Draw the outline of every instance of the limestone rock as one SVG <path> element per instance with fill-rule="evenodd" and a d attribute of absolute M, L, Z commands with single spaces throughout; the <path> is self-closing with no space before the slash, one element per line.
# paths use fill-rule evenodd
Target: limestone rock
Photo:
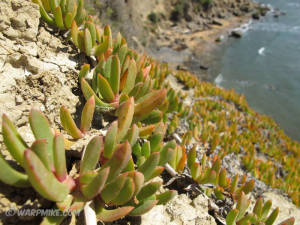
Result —
<path fill-rule="evenodd" d="M 270 200 L 272 201 L 272 210 L 276 208 L 277 207 L 279 207 L 279 214 L 274 224 L 278 224 L 286 219 L 290 217 L 295 217 L 295 225 L 299 225 L 300 223 L 300 208 L 296 206 L 285 198 L 284 197 L 273 192 L 268 192 L 263 194 L 263 197 L 265 201 Z"/>
<path fill-rule="evenodd" d="M 146 214 L 142 215 L 142 225 L 157 225 L 155 224 L 165 225 L 169 224 L 176 225 L 216 225 L 215 219 L 208 214 L 208 205 L 207 198 L 200 195 L 195 199 L 193 201 L 183 194 L 177 196 L 172 200 L 165 206 L 155 206 L 151 211 Z"/>

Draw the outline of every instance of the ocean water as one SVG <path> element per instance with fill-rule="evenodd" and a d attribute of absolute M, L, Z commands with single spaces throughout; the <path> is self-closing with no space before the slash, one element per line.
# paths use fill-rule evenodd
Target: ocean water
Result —
<path fill-rule="evenodd" d="M 249 30 L 245 32 L 242 39 L 232 39 L 227 43 L 222 52 L 219 64 L 220 67 L 216 76 L 215 82 L 220 86 L 229 89 L 234 88 L 238 93 L 243 93 L 248 101 L 250 106 L 259 112 L 271 116 L 285 131 L 288 135 L 300 142 L 300 0 L 260 0 L 261 3 L 268 4 L 274 8 L 278 8 L 287 14 L 275 19 L 272 13 L 270 13 L 260 21 L 254 21 L 249 25 Z"/>

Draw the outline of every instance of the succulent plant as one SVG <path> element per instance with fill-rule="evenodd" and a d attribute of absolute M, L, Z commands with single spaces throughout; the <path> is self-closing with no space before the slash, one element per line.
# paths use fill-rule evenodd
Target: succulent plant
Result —
<path fill-rule="evenodd" d="M 112 55 L 106 60 L 103 58 L 99 61 L 98 66 L 95 68 L 91 86 L 84 78 L 88 72 L 88 65 L 83 66 L 80 73 L 81 88 L 84 95 L 87 100 L 92 96 L 94 96 L 97 108 L 98 108 L 102 111 L 111 111 L 117 109 L 123 101 L 133 96 L 136 103 L 134 113 L 134 120 L 139 121 L 144 120 L 149 123 L 150 121 L 157 122 L 161 121 L 162 114 L 159 112 L 151 112 L 156 108 L 163 103 L 166 95 L 166 89 L 156 90 L 152 90 L 149 74 L 149 68 L 147 67 L 138 71 L 136 61 L 128 55 L 126 59 L 123 63 L 120 59 L 120 55 Z"/>
<path fill-rule="evenodd" d="M 274 209 L 269 215 L 272 205 L 272 203 L 269 199 L 267 202 L 263 203 L 262 197 L 257 200 L 252 212 L 253 213 L 246 213 L 247 210 L 250 204 L 250 202 L 247 198 L 243 192 L 242 191 L 237 201 L 236 208 L 231 210 L 228 214 L 226 218 L 226 224 L 229 225 L 233 225 L 237 224 L 241 225 L 248 224 L 253 224 L 272 225 L 275 221 L 278 215 L 279 209 L 279 208 Z M 288 224 L 294 224 L 294 218 L 291 218 L 281 223 L 283 224 L 287 223 Z"/>
<path fill-rule="evenodd" d="M 98 27 L 86 13 L 84 7 L 83 0 L 32 0 L 39 5 L 42 18 L 48 23 L 66 32 L 77 48 L 88 56 L 95 56 L 98 64 L 93 72 L 93 78 L 89 81 L 86 77 L 90 70 L 90 65 L 84 65 L 79 75 L 80 85 L 87 102 L 82 113 L 80 128 L 77 127 L 68 110 L 62 106 L 60 114 L 63 128 L 76 140 L 82 137 L 90 128 L 93 115 L 95 109 L 115 115 L 120 118 L 111 124 L 104 142 L 104 149 L 101 158 L 103 163 L 111 158 L 118 147 L 127 141 L 137 159 L 137 169 L 145 163 L 152 168 L 154 174 L 146 176 L 152 177 L 161 173 L 165 163 L 169 163 L 174 169 L 180 172 L 184 169 L 186 162 L 194 180 L 201 184 L 210 183 L 214 185 L 214 193 L 218 199 L 224 198 L 223 192 L 231 192 L 237 199 L 242 192 L 247 193 L 253 189 L 254 181 L 246 181 L 244 176 L 240 181 L 237 175 L 231 179 L 226 177 L 226 170 L 220 168 L 220 161 L 226 154 L 233 153 L 237 154 L 242 150 L 246 153 L 243 159 L 243 164 L 252 175 L 273 187 L 281 188 L 289 194 L 295 204 L 300 205 L 299 189 L 300 185 L 299 164 L 297 160 L 300 156 L 300 145 L 286 136 L 273 120 L 268 117 L 257 114 L 248 105 L 244 96 L 238 94 L 231 90 L 225 90 L 217 87 L 207 82 L 200 82 L 196 76 L 186 71 L 170 71 L 168 65 L 158 63 L 146 55 L 140 55 L 128 47 L 126 41 L 120 33 L 114 38 L 109 25 L 102 28 Z M 35 157 L 30 153 L 34 152 L 51 172 L 58 171 L 59 179 L 63 179 L 64 169 L 57 155 L 62 153 L 60 148 L 53 150 L 53 140 L 58 134 L 51 133 L 48 128 L 43 130 L 36 127 L 33 131 L 36 136 L 37 142 L 34 146 L 28 147 L 22 139 L 11 122 L 4 115 L 3 132 L 5 145 L 11 149 L 10 154 L 15 158 L 19 165 L 25 169 L 24 154 L 29 148 L 28 158 Z M 22 173 L 9 166 L 4 157 L 0 155 L 1 178 L 6 183 L 18 186 L 27 186 L 31 184 L 28 174 Z M 173 90 L 170 85 L 165 83 L 165 78 L 171 73 L 182 83 L 187 87 L 194 88 L 194 93 L 190 97 L 194 100 L 191 106 L 182 104 L 186 94 Z M 183 120 L 188 123 L 188 128 L 178 146 L 174 142 L 162 143 L 165 130 L 170 135 L 177 131 Z M 187 155 L 186 150 L 195 141 L 204 147 L 207 155 L 219 155 L 212 160 L 212 167 L 206 164 L 209 158 L 203 157 L 200 163 L 196 162 L 196 148 L 192 148 Z M 287 174 L 283 177 L 276 177 L 275 173 L 278 168 L 271 160 L 277 160 Z M 268 156 L 267 162 L 263 162 L 255 157 L 255 153 L 258 149 Z M 111 215 L 103 209 L 103 201 L 96 204 L 103 215 Z M 131 157 L 125 170 L 129 171 L 135 167 Z M 149 206 L 155 204 L 153 199 L 144 204 Z M 73 143 L 65 139 L 65 147 Z M 116 209 L 116 215 L 122 214 L 122 210 Z M 128 191 L 131 181 L 126 181 Z M 167 194 L 162 194 L 161 199 L 166 198 Z M 157 155 L 159 155 L 159 162 L 156 166 Z M 47 148 L 48 154 L 41 150 Z M 143 141 L 137 137 L 149 139 Z M 47 144 L 40 140 L 45 138 Z M 12 176 L 5 176 L 8 172 Z"/>
<path fill-rule="evenodd" d="M 136 170 L 131 155 L 131 146 L 137 141 L 138 131 L 135 125 L 130 128 L 134 110 L 133 97 L 124 102 L 119 111 L 118 120 L 112 123 L 105 139 L 101 136 L 96 136 L 89 141 L 82 156 L 79 173 L 75 176 L 69 176 L 66 168 L 65 147 L 66 140 L 62 134 L 53 132 L 47 119 L 40 111 L 32 109 L 29 118 L 31 129 L 36 139 L 29 148 L 12 123 L 4 114 L 2 127 L 4 142 L 8 150 L 19 165 L 23 167 L 24 172 L 20 172 L 14 169 L 1 156 L 0 165 L 2 170 L 7 173 L 0 173 L 0 180 L 7 184 L 22 187 L 32 186 L 40 195 L 49 200 L 56 202 L 57 207 L 63 211 L 82 210 L 86 203 L 92 200 L 96 205 L 95 209 L 98 219 L 104 221 L 112 221 L 120 218 L 128 214 L 135 216 L 141 215 L 149 210 L 156 204 L 164 204 L 175 195 L 176 191 L 167 191 L 160 194 L 156 194 L 162 183 L 152 182 L 145 183 L 161 173 L 163 168 L 158 166 L 161 159 L 159 152 L 153 152 Z M 67 132 L 75 138 L 79 138 L 89 129 L 95 104 L 92 96 L 83 109 L 80 131 L 76 126 L 68 111 L 62 106 L 61 113 L 62 123 Z M 107 208 L 115 205 L 116 209 Z M 45 221 L 50 220 L 46 217 Z"/>
<path fill-rule="evenodd" d="M 83 0 L 78 0 L 80 1 L 74 0 L 33 0 L 33 2 L 39 5 L 40 9 L 41 17 L 49 24 L 57 27 L 62 30 L 70 29 L 74 20 L 77 24 L 81 25 L 87 17 L 87 15 L 85 11 L 84 6 Z"/>

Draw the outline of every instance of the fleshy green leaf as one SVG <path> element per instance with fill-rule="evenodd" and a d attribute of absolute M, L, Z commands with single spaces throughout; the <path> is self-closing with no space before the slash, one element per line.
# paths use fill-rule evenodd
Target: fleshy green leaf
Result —
<path fill-rule="evenodd" d="M 170 159 L 174 157 L 175 152 L 174 149 L 168 148 L 163 148 L 160 154 L 160 158 L 159 165 L 162 166 L 166 164 L 168 162 L 169 162 Z"/>
<path fill-rule="evenodd" d="M 55 173 L 58 180 L 62 182 L 63 181 L 65 180 L 67 176 L 66 161 L 64 145 L 64 138 L 62 134 L 58 135 L 55 135 L 54 140 L 53 150 L 54 162 Z"/>
<path fill-rule="evenodd" d="M 159 162 L 160 155 L 157 151 L 156 153 L 152 153 L 149 157 L 138 169 L 138 171 L 144 174 L 145 180 L 146 181 L 150 178 Z"/>
<path fill-rule="evenodd" d="M 145 96 L 142 101 L 138 102 L 135 106 L 134 115 L 135 121 L 138 121 L 143 119 L 147 117 L 149 113 L 163 102 L 165 98 L 166 94 L 166 90 L 164 89 L 160 90 L 154 91 Z"/>
<path fill-rule="evenodd" d="M 261 219 L 263 205 L 263 201 L 261 197 L 259 198 L 258 198 L 255 205 L 253 209 L 253 213 L 256 214 L 259 220 Z"/>
<path fill-rule="evenodd" d="M 237 224 L 235 222 L 237 217 L 239 213 L 239 210 L 235 209 L 234 209 L 230 211 L 226 217 L 226 225 L 233 225 Z"/>
<path fill-rule="evenodd" d="M 45 198 L 52 201 L 57 202 L 63 201 L 65 199 L 69 192 L 68 187 L 64 184 L 60 183 L 55 177 L 52 172 L 50 172 L 36 155 L 35 153 L 30 150 L 26 149 L 24 153 L 24 167 L 28 175 L 29 179 L 30 182 L 37 192 L 43 196 Z"/>
<path fill-rule="evenodd" d="M 262 211 L 261 219 L 263 222 L 266 218 L 272 206 L 272 202 L 273 201 L 269 200 L 264 204 Z"/>
<path fill-rule="evenodd" d="M 128 214 L 131 216 L 139 216 L 151 210 L 158 202 L 158 200 L 147 200 L 145 201 L 140 204 L 133 210 Z"/>
<path fill-rule="evenodd" d="M 145 158 L 148 158 L 150 156 L 151 152 L 150 142 L 148 141 L 147 141 L 143 143 L 141 151 L 143 156 L 145 156 Z"/>
<path fill-rule="evenodd" d="M 72 136 L 73 138 L 78 139 L 82 138 L 83 136 L 82 132 L 79 130 L 74 121 L 69 111 L 65 106 L 61 106 L 60 111 L 60 117 L 61 123 L 63 127 L 68 133 L 68 134 Z"/>
<path fill-rule="evenodd" d="M 199 177 L 201 172 L 201 168 L 199 164 L 200 163 L 195 162 L 195 164 L 194 162 L 190 168 L 191 172 L 191 175 L 194 180 L 198 180 Z"/>
<path fill-rule="evenodd" d="M 40 0 L 33 0 L 33 2 L 39 5 L 39 7 L 42 19 L 46 21 L 47 23 L 51 25 L 55 25 L 55 23 L 54 18 L 50 16 L 47 12 L 49 10 L 45 9 L 45 8 Z"/>
<path fill-rule="evenodd" d="M 127 77 L 124 88 L 123 87 L 122 93 L 129 94 L 134 87 L 135 85 L 136 76 L 137 72 L 137 69 L 135 61 L 132 59 L 131 61 L 130 59 L 130 64 L 129 64 Z"/>
<path fill-rule="evenodd" d="M 106 182 L 109 172 L 110 168 L 108 167 L 105 168 L 100 170 L 99 171 L 95 177 L 86 185 L 82 186 L 81 188 L 83 195 L 89 199 L 91 199 L 98 195 L 102 190 Z"/>
<path fill-rule="evenodd" d="M 114 150 L 117 143 L 117 137 L 118 125 L 118 121 L 114 121 L 111 125 L 107 132 L 105 139 L 104 150 L 104 157 L 109 158 L 113 155 Z"/>
<path fill-rule="evenodd" d="M 117 176 L 118 176 L 121 171 L 126 167 L 131 157 L 131 148 L 127 140 L 125 143 L 118 145 L 120 146 L 116 149 L 111 158 L 105 165 L 104 163 L 104 167 L 110 167 L 110 172 L 107 182 L 109 182 Z"/>
<path fill-rule="evenodd" d="M 79 32 L 78 27 L 75 21 L 73 21 L 72 24 L 71 28 L 71 32 L 72 40 L 76 47 L 79 48 L 78 37 Z"/>
<path fill-rule="evenodd" d="M 146 118 L 142 120 L 142 123 L 149 124 L 153 124 L 157 123 L 161 121 L 163 115 L 161 111 L 157 110 L 153 110 Z"/>
<path fill-rule="evenodd" d="M 194 146 L 189 152 L 188 154 L 187 165 L 190 169 L 195 162 L 196 158 L 196 147 Z"/>
<path fill-rule="evenodd" d="M 84 40 L 85 52 L 87 56 L 91 56 L 92 54 L 92 47 L 93 47 L 92 43 L 92 39 L 89 29 L 86 28 L 84 31 Z"/>
<path fill-rule="evenodd" d="M 242 190 L 243 190 L 245 194 L 246 194 L 250 193 L 253 189 L 255 184 L 255 182 L 252 178 L 252 180 L 248 181 L 244 186 Z"/>
<path fill-rule="evenodd" d="M 123 102 L 121 106 L 120 105 L 118 120 L 118 138 L 117 140 L 119 141 L 123 139 L 127 133 L 127 132 L 131 125 L 134 112 L 134 98 L 131 97 L 130 99 L 125 102 Z"/>
<path fill-rule="evenodd" d="M 6 161 L 0 153 L 0 180 L 4 183 L 17 187 L 26 187 L 30 186 L 29 180 L 27 175 L 17 171 L 10 166 Z"/>
<path fill-rule="evenodd" d="M 155 128 L 155 125 L 150 125 L 143 127 L 139 128 L 139 136 L 142 138 L 147 137 L 151 135 Z"/>
<path fill-rule="evenodd" d="M 144 176 L 143 174 L 139 172 L 134 170 L 135 171 L 131 171 L 124 173 L 124 177 L 126 174 L 127 176 L 132 178 L 134 183 L 135 189 L 134 194 L 132 195 L 136 196 L 138 194 L 142 187 L 144 183 Z"/>
<path fill-rule="evenodd" d="M 24 152 L 27 147 L 26 143 L 24 141 L 19 134 L 16 129 L 12 122 L 8 119 L 6 115 L 3 115 L 2 120 L 3 118 L 2 127 L 2 131 L 4 144 L 5 144 L 8 150 L 15 160 L 22 166 L 23 166 L 24 156 Z"/>
<path fill-rule="evenodd" d="M 50 127 L 49 121 L 48 120 L 40 111 L 33 109 L 30 111 L 29 120 L 30 126 L 33 133 L 36 139 L 46 139 L 48 144 L 48 151 L 49 159 L 52 165 L 53 159 L 53 145 L 54 135 Z"/>
<path fill-rule="evenodd" d="M 151 152 L 158 152 L 162 149 L 160 149 L 160 145 L 163 139 L 163 136 L 159 133 L 154 133 L 150 139 Z"/>
<path fill-rule="evenodd" d="M 63 20 L 62 13 L 60 6 L 57 6 L 54 11 L 54 14 L 55 22 L 58 28 L 63 30 L 65 29 Z"/>
<path fill-rule="evenodd" d="M 103 208 L 100 210 L 98 210 L 96 211 L 97 219 L 104 222 L 111 222 L 119 219 L 125 216 L 131 212 L 134 208 L 135 207 L 129 206 L 124 206 L 126 207 L 122 207 L 115 209 L 111 210 L 107 210 Z"/>
<path fill-rule="evenodd" d="M 150 180 L 156 177 L 162 175 L 160 174 L 164 171 L 164 167 L 160 166 L 157 166 L 154 171 L 150 177 L 150 178 L 147 179 Z"/>
<path fill-rule="evenodd" d="M 103 42 L 95 47 L 94 51 L 94 55 L 97 56 L 99 56 L 107 51 L 109 43 L 109 40 L 107 36 L 104 36 L 103 38 Z"/>
<path fill-rule="evenodd" d="M 96 136 L 89 142 L 83 154 L 83 156 L 80 165 L 80 174 L 83 174 L 89 171 L 90 171 L 94 170 L 99 160 L 101 152 L 101 150 L 103 147 L 103 140 L 101 136 Z"/>
<path fill-rule="evenodd" d="M 48 170 L 53 170 L 54 166 L 53 164 L 52 166 L 50 160 L 49 162 L 49 157 L 47 149 L 48 145 L 47 140 L 45 139 L 41 139 L 37 140 L 32 144 L 31 149 L 39 158 L 43 163 Z"/>
<path fill-rule="evenodd" d="M 237 215 L 237 220 L 240 220 L 244 215 L 246 211 L 250 204 L 250 202 L 247 198 L 243 192 L 242 191 L 239 199 L 238 199 L 236 208 L 239 210 L 238 217 Z"/>
<path fill-rule="evenodd" d="M 88 64 L 84 64 L 81 68 L 79 75 L 79 79 L 81 82 L 81 79 L 86 77 L 89 72 L 90 69 L 90 65 Z"/>
<path fill-rule="evenodd" d="M 165 191 L 165 192 L 158 195 L 156 195 L 156 198 L 158 201 L 157 205 L 163 205 L 170 201 L 172 199 L 177 195 L 177 191 L 173 190 L 167 190 L 169 191 Z"/>
<path fill-rule="evenodd" d="M 219 176 L 219 185 L 224 188 L 228 186 L 228 184 L 226 176 L 226 170 L 225 168 L 221 170 Z"/>
<path fill-rule="evenodd" d="M 73 23 L 72 17 L 72 13 L 67 13 L 65 16 L 64 21 L 65 26 L 68 30 L 72 25 L 72 21 Z"/>
<path fill-rule="evenodd" d="M 137 196 L 137 198 L 140 202 L 141 201 L 151 196 L 157 192 L 161 186 L 162 183 L 160 182 L 153 182 L 149 183 L 142 188 Z"/>
<path fill-rule="evenodd" d="M 112 89 L 114 93 L 115 94 L 119 94 L 120 80 L 120 62 L 118 56 L 113 56 L 112 58 L 111 71 L 110 78 L 109 82 Z"/>
<path fill-rule="evenodd" d="M 120 193 L 123 188 L 124 185 L 128 177 L 121 175 L 119 176 L 111 182 L 107 184 L 104 188 L 101 193 L 101 198 L 105 201 L 103 202 L 109 203 L 113 200 L 117 198 L 117 197 Z"/>
<path fill-rule="evenodd" d="M 133 196 L 135 189 L 134 182 L 132 178 L 128 177 L 127 176 L 127 180 L 126 180 L 121 192 L 119 194 L 116 199 L 115 199 L 111 202 L 116 205 L 123 205 L 129 201 Z"/>
<path fill-rule="evenodd" d="M 88 83 L 83 77 L 81 80 L 81 89 L 84 96 L 87 101 L 91 96 L 94 96 L 97 108 L 98 106 L 100 110 L 106 111 L 110 111 L 116 108 L 110 104 L 105 103 L 103 102 L 98 98 L 93 90 Z"/>
<path fill-rule="evenodd" d="M 138 138 L 139 134 L 139 129 L 136 124 L 133 124 L 131 128 L 127 133 L 127 134 L 124 139 L 129 141 L 130 145 L 133 146 L 134 146 Z"/>
<path fill-rule="evenodd" d="M 98 77 L 97 82 L 99 90 L 101 95 L 104 99 L 105 101 L 109 102 L 113 102 L 115 100 L 115 96 L 113 91 L 109 83 L 104 77 L 99 74 L 97 75 Z"/>
<path fill-rule="evenodd" d="M 82 111 L 81 120 L 81 126 L 80 128 L 81 132 L 85 133 L 86 132 L 90 129 L 93 118 L 94 113 L 95 109 L 95 100 L 93 95 L 86 103 Z"/>
<path fill-rule="evenodd" d="M 278 216 L 279 210 L 278 206 L 276 209 L 274 209 L 270 216 L 269 216 L 265 222 L 265 225 L 272 225 L 275 221 Z"/>
<path fill-rule="evenodd" d="M 92 45 L 93 47 L 96 43 L 96 29 L 95 24 L 90 21 L 89 21 L 84 25 L 86 25 L 90 33 L 92 41 Z"/>

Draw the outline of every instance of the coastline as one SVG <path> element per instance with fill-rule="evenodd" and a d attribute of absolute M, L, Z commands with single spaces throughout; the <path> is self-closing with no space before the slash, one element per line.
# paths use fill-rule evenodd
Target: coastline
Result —
<path fill-rule="evenodd" d="M 255 199 L 262 196 L 265 201 L 272 200 L 273 208 L 280 207 L 280 213 L 276 224 L 291 216 L 295 216 L 300 221 L 299 209 L 286 197 L 288 193 L 298 201 L 296 189 L 298 177 L 290 169 L 299 168 L 293 157 L 300 148 L 284 135 L 276 124 L 248 108 L 247 103 L 244 98 L 231 91 L 218 89 L 214 85 L 199 81 L 191 73 L 182 74 L 178 71 L 177 76 L 160 74 L 160 79 L 169 91 L 176 90 L 178 99 L 174 100 L 177 110 L 166 114 L 170 123 L 164 122 L 169 128 L 168 134 L 161 144 L 168 144 L 169 138 L 177 140 L 178 147 L 190 152 L 193 144 L 198 154 L 197 160 L 205 159 L 204 154 L 209 155 L 207 168 L 201 160 L 203 169 L 211 168 L 212 158 L 220 157 L 225 172 L 231 177 L 235 174 L 244 175 L 240 184 L 241 189 L 247 178 L 255 181 L 248 196 L 252 207 L 255 203 Z M 39 25 L 38 7 L 31 7 L 30 12 L 18 12 L 32 24 L 31 33 L 33 37 L 29 43 L 23 36 L 23 30 L 26 24 L 16 30 L 17 37 L 4 35 L 0 38 L 3 45 L 9 47 L 9 51 L 3 49 L 4 57 L 0 59 L 4 70 L 1 75 L 12 79 L 4 83 L 1 91 L 3 105 L 1 109 L 17 122 L 16 126 L 29 146 L 35 139 L 31 133 L 30 126 L 26 123 L 30 106 L 34 105 L 43 111 L 58 130 L 65 134 L 61 125 L 59 112 L 61 104 L 71 109 L 70 113 L 75 114 L 75 118 L 82 113 L 80 108 L 83 104 L 83 96 L 78 87 L 78 66 L 88 62 L 87 58 L 75 51 L 73 47 L 64 41 L 62 37 L 58 37 L 49 32 L 47 27 Z M 184 193 L 176 196 L 167 206 L 156 206 L 148 213 L 140 217 L 128 217 L 121 221 L 104 224 L 134 224 L 138 223 L 143 225 L 160 224 L 184 224 L 188 223 L 216 225 L 225 223 L 225 214 L 234 207 L 233 195 L 208 184 L 195 185 L 188 176 L 188 182 L 182 182 L 183 175 L 171 180 L 158 178 L 155 182 L 163 184 L 164 189 L 175 189 Z M 182 51 L 186 55 L 190 66 L 202 71 L 209 71 L 213 66 L 205 69 L 207 65 L 203 60 L 198 62 L 196 57 L 209 58 L 203 54 L 210 54 L 217 57 L 217 53 L 227 41 L 218 44 L 214 41 L 221 35 L 228 37 L 233 29 L 240 26 L 241 21 L 237 20 L 235 25 L 225 20 L 223 24 L 224 28 L 219 26 L 202 31 L 194 31 L 194 39 L 184 39 L 190 47 L 186 47 L 179 52 L 172 50 L 171 54 L 181 57 Z M 37 210 L 53 207 L 53 202 L 46 201 L 32 189 L 13 188 L 1 183 L 0 192 L 1 211 L 2 216 L 0 220 L 5 224 L 37 224 L 41 218 L 32 216 L 12 217 L 5 218 L 5 212 L 13 208 L 18 210 L 23 208 Z M 77 172 L 79 160 L 86 141 L 92 135 L 105 135 L 111 119 L 101 116 L 90 132 L 72 148 L 66 150 L 68 161 L 68 170 L 74 179 Z M 295 192 L 287 193 L 270 187 L 282 187 L 283 183 L 291 185 L 284 187 Z M 223 201 L 214 194 L 213 190 L 221 190 L 221 194 L 225 196 Z M 83 223 L 83 217 L 77 218 L 76 223 Z M 167 81 L 172 78 L 175 82 L 174 87 Z M 14 48 L 19 41 L 22 45 L 20 49 Z M 5 150 L 5 158 L 10 159 L 9 152 Z M 14 17 L 14 13 L 9 13 L 5 16 L 10 18 Z M 216 165 L 212 170 L 221 170 L 220 166 Z M 184 94 L 188 91 L 193 91 L 189 97 Z M 71 223 L 75 223 L 75 216 L 71 218 Z M 178 105 L 183 102 L 183 108 L 179 109 Z M 191 98 L 190 104 L 183 101 Z M 285 177 L 289 171 L 292 177 Z M 181 37 L 188 36 L 188 33 L 183 33 Z M 266 161 L 270 167 L 264 167 Z M 173 48 L 167 45 L 163 48 Z M 5 144 L 0 140 L 0 146 Z M 182 66 L 175 63 L 175 67 Z M 161 128 L 162 121 L 157 128 Z M 276 144 L 273 140 L 280 140 Z M 173 188 L 168 185 L 177 185 Z M 140 142 L 146 142 L 146 138 Z M 12 6 L 9 12 L 13 10 Z"/>
<path fill-rule="evenodd" d="M 220 25 L 214 24 L 205 30 L 195 29 L 187 29 L 180 31 L 177 26 L 172 27 L 168 30 L 159 29 L 160 33 L 156 48 L 151 47 L 147 49 L 148 53 L 158 60 L 168 62 L 171 68 L 188 71 L 192 71 L 200 80 L 213 82 L 215 78 L 211 74 L 217 74 L 216 70 L 218 61 L 220 59 L 224 46 L 232 36 L 232 31 L 248 23 L 252 19 L 251 15 L 247 14 L 239 17 L 232 17 L 225 19 L 219 19 L 215 21 Z M 153 49 L 157 49 L 154 52 Z"/>

